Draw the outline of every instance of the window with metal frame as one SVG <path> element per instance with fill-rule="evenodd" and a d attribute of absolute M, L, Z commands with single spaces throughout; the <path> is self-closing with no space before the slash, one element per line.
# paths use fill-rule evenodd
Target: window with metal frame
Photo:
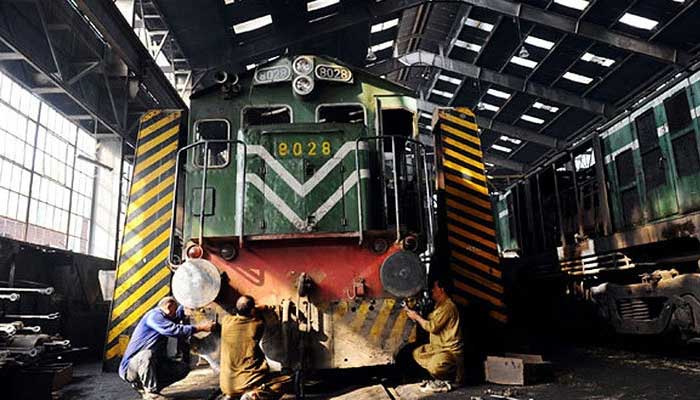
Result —
<path fill-rule="evenodd" d="M 682 90 L 663 102 L 670 133 L 686 128 L 691 122 L 690 108 L 685 90 Z"/>
<path fill-rule="evenodd" d="M 292 110 L 290 106 L 286 105 L 269 105 L 271 106 L 259 107 L 245 107 L 242 112 L 242 127 L 262 125 L 283 124 L 288 124 L 293 122 Z"/>
<path fill-rule="evenodd" d="M 224 119 L 212 119 L 208 120 L 200 120 L 194 123 L 194 142 L 205 141 L 228 140 L 230 137 L 230 125 L 228 121 Z M 208 144 L 208 167 L 212 168 L 222 168 L 228 164 L 230 157 L 230 145 L 226 143 L 212 142 Z M 204 145 L 200 145 L 195 148 L 194 164 L 199 167 L 204 166 Z"/>
<path fill-rule="evenodd" d="M 350 123 L 366 125 L 366 115 L 364 107 L 360 104 L 327 104 L 323 105 L 319 105 L 316 114 L 316 120 L 320 123 Z"/>

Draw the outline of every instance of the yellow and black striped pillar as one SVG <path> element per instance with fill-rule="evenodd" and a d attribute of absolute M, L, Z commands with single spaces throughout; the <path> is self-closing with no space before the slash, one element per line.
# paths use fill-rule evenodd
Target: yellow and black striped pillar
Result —
<path fill-rule="evenodd" d="M 436 270 L 447 269 L 454 285 L 453 300 L 463 305 L 472 304 L 486 311 L 490 317 L 500 322 L 507 322 L 507 317 L 501 268 L 497 249 L 494 217 L 486 178 L 480 139 L 473 112 L 466 108 L 441 108 L 436 111 L 433 120 L 433 131 L 435 138 L 435 155 L 439 204 L 438 230 L 440 234 L 438 250 L 442 252 L 437 259 L 442 265 L 435 265 Z"/>
<path fill-rule="evenodd" d="M 179 135 L 183 119 L 181 110 L 153 110 L 142 116 L 138 134 L 128 205 L 116 273 L 116 282 L 108 326 L 105 349 L 104 366 L 106 370 L 114 370 L 127 345 L 131 332 L 145 312 L 154 307 L 159 300 L 170 293 L 170 280 L 171 274 L 168 264 L 171 211 L 174 194 L 176 156 L 179 144 Z"/>

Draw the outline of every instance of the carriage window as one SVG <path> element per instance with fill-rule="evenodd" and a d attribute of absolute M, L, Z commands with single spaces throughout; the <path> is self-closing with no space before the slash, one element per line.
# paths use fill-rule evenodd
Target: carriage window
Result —
<path fill-rule="evenodd" d="M 202 120 L 195 123 L 195 142 L 199 141 L 228 140 L 230 131 L 228 120 Z M 223 167 L 228 163 L 229 157 L 229 145 L 226 143 L 212 143 L 210 142 L 208 146 L 209 160 L 208 167 Z M 194 162 L 196 166 L 203 166 L 204 162 L 204 145 L 200 145 L 195 148 L 195 157 Z"/>
<path fill-rule="evenodd" d="M 682 90 L 664 102 L 664 107 L 667 118 L 670 133 L 686 128 L 691 122 L 690 108 L 685 90 Z"/>
<path fill-rule="evenodd" d="M 258 107 L 248 107 L 243 110 L 243 120 L 242 127 L 260 125 L 283 124 L 288 124 L 292 122 L 292 111 L 290 107 L 285 105 L 280 106 Z"/>
<path fill-rule="evenodd" d="M 318 107 L 317 114 L 317 122 L 322 123 L 347 123 L 366 124 L 364 108 L 362 105 L 349 104 L 351 105 L 322 105 Z"/>
<path fill-rule="evenodd" d="M 653 109 L 650 109 L 636 119 L 635 122 L 641 152 L 644 152 L 658 145 L 658 140 L 656 123 Z"/>

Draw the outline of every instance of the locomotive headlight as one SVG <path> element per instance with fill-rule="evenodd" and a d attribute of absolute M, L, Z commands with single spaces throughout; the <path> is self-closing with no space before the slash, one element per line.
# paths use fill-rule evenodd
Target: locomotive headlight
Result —
<path fill-rule="evenodd" d="M 313 62 L 311 58 L 307 56 L 300 56 L 295 59 L 293 63 L 293 68 L 296 73 L 300 75 L 308 75 L 312 72 L 313 68 Z"/>
<path fill-rule="evenodd" d="M 293 81 L 293 89 L 296 94 L 303 96 L 310 94 L 313 90 L 315 85 L 313 80 L 308 76 L 297 76 Z"/>

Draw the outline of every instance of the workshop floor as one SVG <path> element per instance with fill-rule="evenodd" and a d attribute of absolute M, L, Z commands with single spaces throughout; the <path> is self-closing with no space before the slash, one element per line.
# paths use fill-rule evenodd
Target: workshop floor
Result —
<path fill-rule="evenodd" d="M 432 399 L 505 400 L 625 400 L 680 399 L 697 400 L 700 396 L 700 358 L 686 354 L 660 355 L 597 347 L 588 347 L 561 351 L 553 360 L 555 367 L 555 380 L 550 383 L 521 387 L 508 387 L 486 384 L 464 387 L 449 393 L 431 396 Z M 98 364 L 76 366 L 73 381 L 60 392 L 60 400 L 101 400 L 106 399 L 137 400 L 140 396 L 114 374 L 101 373 Z M 405 400 L 428 397 L 418 391 L 417 384 L 394 386 L 378 377 L 363 376 L 363 372 L 357 371 L 359 376 L 343 388 L 334 387 L 330 393 L 308 396 L 315 399 L 350 399 L 355 400 L 399 397 Z M 184 380 L 164 391 L 164 395 L 176 400 L 208 399 L 216 389 L 217 377 L 208 369 L 199 369 L 194 371 Z"/>

